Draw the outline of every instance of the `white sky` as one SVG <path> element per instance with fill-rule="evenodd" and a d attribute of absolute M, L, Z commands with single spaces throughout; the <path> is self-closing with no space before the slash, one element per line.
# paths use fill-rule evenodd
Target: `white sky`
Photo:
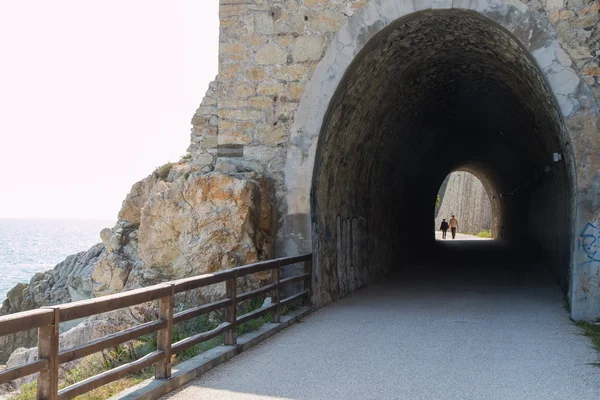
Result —
<path fill-rule="evenodd" d="M 189 144 L 190 121 L 210 82 L 217 75 L 218 39 L 218 0 L 0 0 L 0 169 L 2 176 L 0 187 L 0 217 L 90 218 L 115 220 L 122 201 L 132 185 L 166 162 L 179 160 Z"/>

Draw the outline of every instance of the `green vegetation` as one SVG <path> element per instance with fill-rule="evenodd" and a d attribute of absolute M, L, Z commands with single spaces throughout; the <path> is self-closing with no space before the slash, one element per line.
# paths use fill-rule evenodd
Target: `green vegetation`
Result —
<path fill-rule="evenodd" d="M 483 238 L 492 238 L 491 232 L 488 230 L 482 230 L 482 231 L 476 234 L 476 236 Z"/>
<path fill-rule="evenodd" d="M 174 164 L 170 162 L 156 168 L 154 172 L 154 174 L 156 174 L 158 178 L 162 180 L 166 180 Z"/>
<path fill-rule="evenodd" d="M 222 316 L 212 320 L 208 318 L 209 317 L 206 315 L 194 318 L 173 326 L 172 341 L 174 343 L 201 332 L 209 331 L 217 327 L 222 321 Z M 173 364 L 177 364 L 193 357 L 203 352 L 211 349 L 219 345 L 223 344 L 223 338 L 219 336 L 217 337 L 202 343 L 198 344 L 175 355 L 173 360 Z M 156 335 L 152 335 L 149 339 L 152 339 L 151 352 L 156 346 Z"/>
<path fill-rule="evenodd" d="M 128 359 L 129 355 L 123 358 L 127 353 L 123 346 L 119 346 L 118 348 L 85 358 L 77 368 L 69 371 L 65 379 L 60 385 L 61 389 L 103 372 L 108 369 L 115 367 L 134 360 L 133 358 Z M 147 368 L 138 373 L 103 386 L 102 386 L 76 398 L 80 400 L 104 400 L 114 395 L 151 377 L 154 373 L 152 368 Z M 20 394 L 13 396 L 10 400 L 35 400 L 37 391 L 37 381 L 28 384 L 22 385 Z M 109 358 L 115 355 L 115 358 Z"/>
<path fill-rule="evenodd" d="M 440 197 L 439 195 L 436 196 L 436 200 L 435 207 L 437 208 L 439 207 L 441 202 Z"/>
<path fill-rule="evenodd" d="M 21 392 L 17 395 L 11 397 L 11 399 L 28 400 L 35 400 L 36 398 L 36 393 L 37 383 L 35 380 L 34 382 L 22 385 L 20 388 Z"/>
<path fill-rule="evenodd" d="M 192 154 L 188 153 L 187 153 L 181 157 L 181 160 L 188 160 L 192 159 Z"/>
<path fill-rule="evenodd" d="M 106 371 L 136 360 L 145 355 L 156 350 L 157 342 L 156 333 L 140 337 L 137 341 L 129 342 L 93 355 L 86 358 L 77 367 L 69 372 L 60 385 L 61 389 Z M 104 400 L 153 376 L 155 371 L 150 367 L 138 373 L 100 387 L 75 399 L 81 400 Z M 214 313 L 211 318 L 205 315 L 178 324 L 173 327 L 172 343 L 176 342 L 199 333 L 211 330 L 215 328 L 224 321 L 224 313 Z M 175 365 L 196 356 L 201 353 L 223 344 L 223 334 L 205 342 L 196 345 L 174 356 L 171 362 Z M 239 336 L 257 329 L 266 323 L 270 322 L 271 315 L 267 314 L 237 326 L 236 331 Z M 36 400 L 37 382 L 21 385 L 20 393 L 12 396 L 10 400 Z M 260 298 L 255 299 L 239 304 L 237 315 L 240 316 L 258 309 L 262 306 L 264 299 Z M 281 307 L 281 314 L 284 315 L 292 311 L 295 307 L 291 306 Z"/>
<path fill-rule="evenodd" d="M 587 337 L 591 340 L 594 347 L 598 352 L 600 357 L 600 318 L 596 323 L 592 323 L 583 321 L 573 321 L 575 325 L 576 325 L 582 329 L 583 335 Z M 592 365 L 600 367 L 600 360 Z"/>

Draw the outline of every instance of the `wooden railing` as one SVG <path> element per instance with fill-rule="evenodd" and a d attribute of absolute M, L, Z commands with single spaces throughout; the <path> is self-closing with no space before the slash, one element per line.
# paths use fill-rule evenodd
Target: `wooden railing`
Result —
<path fill-rule="evenodd" d="M 272 322 L 280 322 L 280 307 L 291 304 L 301 299 L 307 304 L 311 300 L 312 253 L 300 256 L 276 259 L 195 277 L 188 278 L 108 296 L 54 306 L 0 317 L 0 336 L 7 335 L 38 328 L 38 360 L 0 372 L 0 384 L 39 372 L 37 383 L 37 399 L 67 400 L 155 364 L 155 379 L 168 379 L 171 375 L 171 356 L 224 333 L 224 345 L 236 345 L 236 326 L 271 312 Z M 59 351 L 59 323 L 86 317 L 148 302 L 159 300 L 159 319 L 97 339 L 78 347 Z M 135 361 L 118 367 L 59 390 L 58 377 L 59 365 L 84 357 L 153 332 L 157 332 L 157 350 Z M 173 295 L 216 284 L 226 281 L 226 298 L 173 314 Z M 172 329 L 174 325 L 220 309 L 225 309 L 225 322 L 209 332 L 202 332 L 172 344 Z M 237 295 L 236 278 L 271 270 L 271 284 Z M 237 303 L 251 299 L 270 292 L 273 304 L 237 317 Z M 304 272 L 298 275 L 281 279 L 281 267 L 304 262 Z M 280 300 L 281 289 L 291 282 L 304 282 L 303 290 L 289 297 Z"/>

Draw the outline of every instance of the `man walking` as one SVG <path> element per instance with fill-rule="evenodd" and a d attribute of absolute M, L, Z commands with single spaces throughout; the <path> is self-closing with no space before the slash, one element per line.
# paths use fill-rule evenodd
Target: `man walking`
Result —
<path fill-rule="evenodd" d="M 445 239 L 446 239 L 447 230 L 449 229 L 449 226 L 445 219 L 444 218 L 441 224 L 440 230 L 442 231 L 442 238 Z"/>
<path fill-rule="evenodd" d="M 452 215 L 452 217 L 449 222 L 450 227 L 452 235 L 452 238 L 455 239 L 458 226 L 458 222 L 454 215 Z"/>

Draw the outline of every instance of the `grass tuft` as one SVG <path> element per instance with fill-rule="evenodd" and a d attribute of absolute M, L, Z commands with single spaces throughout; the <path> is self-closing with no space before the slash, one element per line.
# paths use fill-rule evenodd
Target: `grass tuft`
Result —
<path fill-rule="evenodd" d="M 162 180 L 166 180 L 174 164 L 170 162 L 158 167 L 157 167 L 153 174 L 156 174 L 158 178 Z"/>
<path fill-rule="evenodd" d="M 488 230 L 482 230 L 482 231 L 476 234 L 476 236 L 483 238 L 492 238 L 491 232 Z"/>
<path fill-rule="evenodd" d="M 600 318 L 596 323 L 592 323 L 584 321 L 573 321 L 575 325 L 581 328 L 583 335 L 587 337 L 591 340 L 594 347 L 597 351 L 600 356 Z M 593 363 L 593 365 L 600 367 L 600 361 Z"/>

